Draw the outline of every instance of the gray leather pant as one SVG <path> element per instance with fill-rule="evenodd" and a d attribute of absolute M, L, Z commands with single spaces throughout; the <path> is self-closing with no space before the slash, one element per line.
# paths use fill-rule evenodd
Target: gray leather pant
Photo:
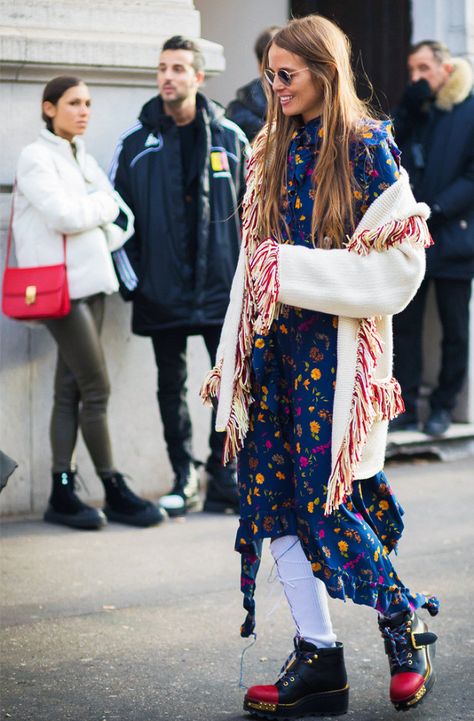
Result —
<path fill-rule="evenodd" d="M 72 301 L 70 314 L 64 318 L 46 320 L 45 324 L 58 346 L 58 352 L 54 386 L 54 400 L 50 428 L 50 435 L 53 459 L 52 472 L 60 472 L 71 469 L 79 427 L 96 470 L 100 474 L 114 471 L 107 419 L 107 405 L 110 392 L 110 385 L 100 335 L 103 323 L 105 302 L 103 293 L 83 299 Z"/>

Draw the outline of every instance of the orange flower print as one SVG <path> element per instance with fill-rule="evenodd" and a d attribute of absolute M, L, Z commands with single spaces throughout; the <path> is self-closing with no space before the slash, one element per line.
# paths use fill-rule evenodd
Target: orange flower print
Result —
<path fill-rule="evenodd" d="M 311 372 L 311 376 L 313 380 L 319 380 L 321 377 L 321 370 L 320 372 L 319 368 L 313 368 L 313 369 Z"/>
<path fill-rule="evenodd" d="M 265 345 L 265 343 L 263 339 L 258 337 L 255 343 L 256 347 L 260 349 L 264 347 Z"/>
<path fill-rule="evenodd" d="M 310 427 L 311 433 L 317 434 L 319 432 L 320 428 L 320 424 L 316 421 L 311 421 L 310 423 Z"/>
<path fill-rule="evenodd" d="M 338 544 L 339 550 L 343 553 L 345 553 L 348 549 L 348 544 L 346 541 L 342 540 L 338 542 Z"/>
<path fill-rule="evenodd" d="M 315 572 L 320 571 L 322 567 L 320 563 L 319 562 L 315 562 L 311 564 L 312 570 Z"/>
<path fill-rule="evenodd" d="M 385 500 L 381 500 L 379 503 L 379 507 L 383 510 L 388 510 L 389 506 L 388 502 Z"/>
<path fill-rule="evenodd" d="M 309 502 L 307 505 L 307 509 L 309 513 L 313 513 L 314 511 L 314 504 L 313 502 Z"/>

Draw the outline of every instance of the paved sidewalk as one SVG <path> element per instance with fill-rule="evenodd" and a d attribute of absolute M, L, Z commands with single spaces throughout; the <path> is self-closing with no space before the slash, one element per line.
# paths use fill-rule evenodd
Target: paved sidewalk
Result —
<path fill-rule="evenodd" d="M 2 524 L 1 559 L 1 718 L 22 721 L 235 721 L 246 717 L 241 710 L 242 692 L 238 687 L 240 652 L 249 643 L 239 638 L 239 626 L 244 617 L 239 589 L 239 557 L 232 551 L 237 518 L 192 514 L 185 520 L 150 529 L 132 529 L 114 524 L 99 532 L 80 532 L 47 525 L 36 519 L 8 521 Z M 433 721 L 472 721 L 474 717 L 474 691 L 473 678 L 474 632 L 471 615 L 474 592 L 473 547 L 474 472 L 472 459 L 447 463 L 414 463 L 388 466 L 387 473 L 406 512 L 406 530 L 395 566 L 411 590 L 437 592 L 442 602 L 442 611 L 429 625 L 440 637 L 437 650 L 438 681 L 432 694 L 409 718 Z M 338 637 L 345 642 L 351 691 L 349 721 L 402 721 L 387 699 L 388 669 L 373 610 L 331 600 L 331 609 Z M 245 683 L 271 683 L 292 646 L 292 622 L 278 583 L 268 583 L 271 565 L 268 551 L 259 575 L 257 605 L 258 643 L 245 653 Z"/>

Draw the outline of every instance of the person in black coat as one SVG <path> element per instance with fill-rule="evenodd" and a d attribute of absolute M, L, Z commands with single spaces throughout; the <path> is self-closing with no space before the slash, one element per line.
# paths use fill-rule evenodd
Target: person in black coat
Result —
<path fill-rule="evenodd" d="M 241 130 L 224 117 L 223 110 L 198 91 L 204 77 L 202 55 L 194 42 L 176 35 L 163 44 L 158 69 L 158 94 L 144 105 L 137 124 L 121 136 L 111 170 L 115 187 L 133 210 L 135 217 L 135 234 L 114 257 L 123 296 L 133 302 L 132 327 L 134 334 L 151 337 L 158 369 L 158 398 L 168 453 L 175 475 L 173 490 L 161 499 L 161 505 L 172 515 L 181 515 L 199 503 L 198 480 L 192 450 L 192 427 L 186 397 L 187 366 L 186 349 L 188 335 L 202 335 L 213 365 L 240 247 L 240 221 L 238 207 L 244 191 L 244 170 L 247 141 Z M 239 510 L 235 468 L 221 466 L 223 435 L 212 430 L 210 438 L 211 454 L 207 463 L 209 479 L 204 509 L 211 511 Z"/>
<path fill-rule="evenodd" d="M 267 102 L 260 77 L 251 81 L 237 90 L 236 98 L 229 103 L 226 110 L 226 116 L 240 127 L 244 132 L 250 142 L 252 141 L 262 127 L 265 119 L 267 108 Z M 263 56 L 266 47 L 280 27 L 278 26 L 271 26 L 260 33 L 255 42 L 254 50 L 257 57 L 259 69 L 261 69 Z"/>
<path fill-rule="evenodd" d="M 401 384 L 407 412 L 391 422 L 391 430 L 417 428 L 417 399 L 422 376 L 422 324 L 428 287 L 433 281 L 442 329 L 441 366 L 437 385 L 430 397 L 431 412 L 422 429 L 430 436 L 444 435 L 450 425 L 452 412 L 466 377 L 468 361 L 469 308 L 474 270 L 474 97 L 472 93 L 473 76 L 469 63 L 461 58 L 451 58 L 446 47 L 437 41 L 422 41 L 412 48 L 408 58 L 408 68 L 411 81 L 394 116 L 395 136 L 402 152 L 402 163 L 408 170 L 416 199 L 427 203 L 431 209 L 431 216 L 428 222 L 434 243 L 427 251 L 426 277 L 414 299 L 402 313 L 394 317 L 395 375 Z"/>

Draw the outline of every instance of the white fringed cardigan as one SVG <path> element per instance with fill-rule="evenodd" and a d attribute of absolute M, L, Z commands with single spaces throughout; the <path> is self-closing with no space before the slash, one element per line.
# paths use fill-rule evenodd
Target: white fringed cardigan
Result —
<path fill-rule="evenodd" d="M 388 421 L 404 409 L 399 386 L 392 376 L 392 315 L 403 310 L 414 296 L 424 276 L 425 266 L 424 248 L 432 243 L 426 223 L 429 207 L 415 201 L 406 172 L 371 204 L 345 248 L 331 250 L 278 244 L 272 239 L 261 240 L 256 236 L 255 197 L 259 189 L 251 170 L 244 207 L 243 241 L 217 354 L 216 365 L 204 381 L 201 395 L 206 403 L 218 396 L 216 430 L 227 432 L 224 463 L 234 456 L 242 447 L 248 427 L 248 406 L 252 401 L 250 383 L 250 353 L 255 333 L 268 331 L 281 303 L 338 316 L 337 367 L 332 430 L 332 472 L 328 484 L 325 513 L 329 514 L 350 494 L 353 480 L 368 478 L 383 469 Z"/>

